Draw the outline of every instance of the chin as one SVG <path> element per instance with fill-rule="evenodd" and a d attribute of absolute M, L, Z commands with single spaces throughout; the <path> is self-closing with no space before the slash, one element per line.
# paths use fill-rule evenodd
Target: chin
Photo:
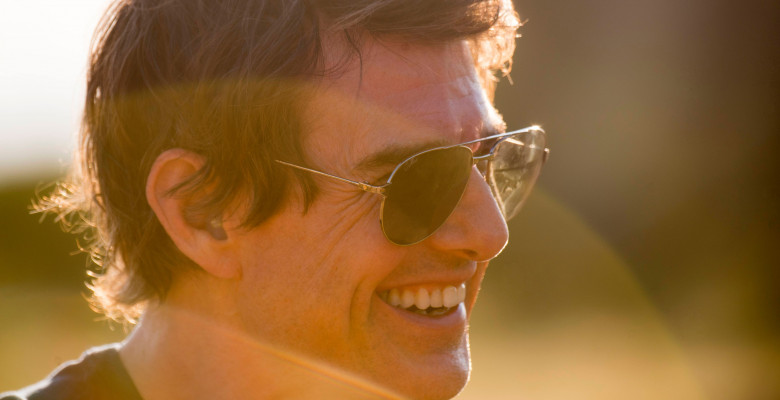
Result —
<path fill-rule="evenodd" d="M 377 379 L 378 383 L 383 381 L 388 389 L 400 395 L 405 399 L 438 400 L 451 399 L 461 392 L 469 380 L 470 372 L 470 358 L 468 345 L 456 350 L 456 354 L 450 354 L 445 363 L 440 360 L 434 363 L 423 363 L 430 366 L 410 370 L 400 371 L 386 370 L 382 372 L 387 375 Z"/>
<path fill-rule="evenodd" d="M 469 371 L 467 367 L 465 370 L 454 371 L 427 379 L 417 379 L 404 382 L 404 386 L 396 391 L 407 399 L 433 400 L 444 400 L 453 398 L 462 391 L 469 379 Z"/>

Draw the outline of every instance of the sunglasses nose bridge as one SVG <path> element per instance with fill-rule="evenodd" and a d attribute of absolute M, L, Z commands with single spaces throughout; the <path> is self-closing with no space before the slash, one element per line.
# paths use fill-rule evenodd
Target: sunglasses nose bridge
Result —
<path fill-rule="evenodd" d="M 482 161 L 492 161 L 494 158 L 494 154 L 495 154 L 492 150 L 490 153 L 478 156 L 473 156 L 472 161 L 473 165 L 475 165 Z"/>

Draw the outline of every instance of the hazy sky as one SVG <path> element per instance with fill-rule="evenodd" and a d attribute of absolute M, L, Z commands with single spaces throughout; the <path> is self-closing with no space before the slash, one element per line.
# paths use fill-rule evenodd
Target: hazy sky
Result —
<path fill-rule="evenodd" d="M 75 141 L 75 133 L 82 108 L 87 54 L 92 33 L 102 13 L 107 7 L 110 0 L 0 0 L 0 100 L 0 183 L 11 178 L 38 173 L 42 170 L 62 167 L 69 162 Z"/>

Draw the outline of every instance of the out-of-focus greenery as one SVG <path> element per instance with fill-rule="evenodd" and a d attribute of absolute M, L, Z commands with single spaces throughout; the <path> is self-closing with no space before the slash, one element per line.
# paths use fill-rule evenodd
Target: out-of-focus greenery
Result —
<path fill-rule="evenodd" d="M 42 219 L 41 214 L 35 215 L 30 214 L 32 201 L 40 190 L 44 194 L 48 184 L 55 181 L 55 176 L 46 178 L 36 178 L 4 185 L 0 181 L 0 218 L 5 228 L 0 231 L 0 283 L 6 285 L 10 284 L 19 286 L 48 284 L 58 286 L 78 286 L 84 281 L 85 275 L 86 258 L 82 255 L 78 255 L 76 245 L 72 237 L 65 235 L 57 225 L 50 223 L 39 223 Z"/>
<path fill-rule="evenodd" d="M 74 238 L 65 234 L 50 219 L 45 223 L 39 223 L 40 215 L 30 215 L 29 208 L 40 182 L 52 182 L 53 177 L 0 186 L 0 219 L 5 227 L 0 232 L 0 350 L 3 360 L 0 364 L 0 392 L 30 384 L 43 378 L 60 363 L 77 357 L 84 350 L 97 344 L 120 340 L 124 335 L 121 329 L 110 329 L 106 321 L 98 322 L 99 316 L 90 310 L 85 299 L 86 255 L 78 253 Z"/>

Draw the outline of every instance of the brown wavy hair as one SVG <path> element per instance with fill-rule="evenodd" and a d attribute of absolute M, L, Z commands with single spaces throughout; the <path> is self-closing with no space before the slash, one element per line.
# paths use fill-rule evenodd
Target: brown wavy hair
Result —
<path fill-rule="evenodd" d="M 492 97 L 496 71 L 509 72 L 518 22 L 510 0 L 121 0 L 114 2 L 104 16 L 94 36 L 89 63 L 85 107 L 76 158 L 69 178 L 36 202 L 37 211 L 54 214 L 67 230 L 85 236 L 84 249 L 95 263 L 89 284 L 93 307 L 110 318 L 133 323 L 149 301 L 163 300 L 176 274 L 195 265 L 175 247 L 145 200 L 145 183 L 157 155 L 170 148 L 183 148 L 200 154 L 206 162 L 193 178 L 175 190 L 196 195 L 185 211 L 206 220 L 219 214 L 240 196 L 250 206 L 243 225 L 258 226 L 279 208 L 293 179 L 272 161 L 278 158 L 302 163 L 300 114 L 304 81 L 338 72 L 322 69 L 322 38 L 325 33 L 340 35 L 350 45 L 344 61 L 360 56 L 360 39 L 368 35 L 418 42 L 439 42 L 467 38 L 484 87 Z M 294 175 L 302 190 L 306 205 L 315 199 L 317 189 L 308 175 Z"/>

